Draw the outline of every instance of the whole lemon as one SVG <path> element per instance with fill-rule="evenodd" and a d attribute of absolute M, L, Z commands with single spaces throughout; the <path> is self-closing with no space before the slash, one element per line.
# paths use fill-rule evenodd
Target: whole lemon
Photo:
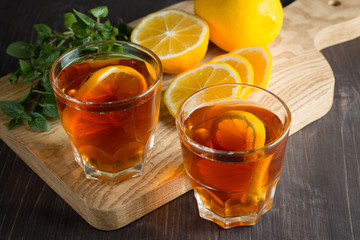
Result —
<path fill-rule="evenodd" d="M 210 29 L 210 40 L 219 47 L 224 50 L 229 52 L 241 48 L 257 46 L 267 46 L 274 40 L 279 33 L 281 29 L 283 21 L 283 9 L 280 0 L 196 0 L 194 2 L 194 7 L 195 13 L 207 21 Z"/>

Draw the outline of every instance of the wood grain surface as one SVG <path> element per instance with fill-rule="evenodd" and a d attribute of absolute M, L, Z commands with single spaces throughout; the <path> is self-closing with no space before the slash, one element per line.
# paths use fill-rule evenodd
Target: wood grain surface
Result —
<path fill-rule="evenodd" d="M 358 226 L 360 215 L 358 206 L 359 192 L 359 156 L 357 148 L 359 141 L 359 72 L 360 60 L 357 53 L 360 49 L 360 41 L 357 40 L 322 51 L 331 65 L 336 78 L 335 97 L 332 110 L 323 118 L 292 136 L 289 141 L 283 173 L 279 185 L 273 209 L 265 215 L 256 227 L 248 228 L 238 228 L 225 231 L 213 224 L 199 218 L 192 192 L 190 192 L 150 214 L 123 228 L 107 233 L 91 228 L 64 202 L 33 173 L 3 142 L 0 146 L 1 171 L 0 176 L 0 222 L 0 235 L 5 239 L 74 239 L 93 238 L 164 239 L 248 239 L 252 238 L 283 239 L 357 239 L 360 235 Z M 4 62 L 1 68 L 5 75 L 4 67 L 10 63 Z M 31 11 L 23 7 L 24 12 Z"/>

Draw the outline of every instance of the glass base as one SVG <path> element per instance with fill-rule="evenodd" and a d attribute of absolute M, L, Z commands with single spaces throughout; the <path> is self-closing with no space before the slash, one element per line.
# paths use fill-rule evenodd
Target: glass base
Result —
<path fill-rule="evenodd" d="M 135 166 L 122 171 L 117 173 L 111 173 L 97 170 L 87 166 L 83 166 L 84 171 L 87 178 L 90 179 L 101 180 L 109 182 L 114 182 L 114 183 L 123 181 L 124 180 L 133 177 L 141 176 L 143 168 L 143 163 L 140 163 Z"/>
<path fill-rule="evenodd" d="M 195 196 L 197 200 L 198 208 L 200 217 L 202 218 L 213 222 L 225 229 L 228 229 L 233 227 L 242 226 L 249 226 L 254 225 L 257 223 L 261 216 L 265 214 L 271 208 L 272 204 L 272 200 L 266 203 L 260 211 L 249 214 L 248 215 L 232 217 L 222 217 L 211 211 L 206 207 L 201 199 L 201 198 L 195 191 Z"/>
<path fill-rule="evenodd" d="M 73 144 L 72 145 L 75 160 L 83 169 L 85 174 L 88 179 L 102 180 L 108 182 L 112 182 L 117 183 L 129 178 L 136 177 L 142 175 L 143 167 L 149 160 L 152 154 L 152 150 L 154 145 L 154 134 L 152 134 L 148 142 L 143 150 L 143 154 L 139 155 L 133 159 L 133 165 L 121 171 L 117 172 L 112 172 L 102 171 L 93 167 L 80 155 L 79 151 L 75 148 Z"/>

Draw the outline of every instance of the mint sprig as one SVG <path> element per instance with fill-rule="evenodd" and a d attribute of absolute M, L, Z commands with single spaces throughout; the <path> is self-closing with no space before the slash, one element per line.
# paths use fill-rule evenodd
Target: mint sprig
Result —
<path fill-rule="evenodd" d="M 119 40 L 130 41 L 130 36 L 132 28 L 120 19 L 116 27 L 111 25 L 110 20 L 100 21 L 108 15 L 108 8 L 105 6 L 100 6 L 93 9 L 89 10 L 90 16 L 75 10 L 64 15 L 64 25 L 67 30 L 63 32 L 58 32 L 52 29 L 47 24 L 38 24 L 34 25 L 37 35 L 36 43 L 29 43 L 21 41 L 11 43 L 6 50 L 7 54 L 11 56 L 19 59 L 19 65 L 12 73 L 9 78 L 10 84 L 16 84 L 20 79 L 24 82 L 29 84 L 28 92 L 17 102 L 13 101 L 0 101 L 0 108 L 3 113 L 11 118 L 7 128 L 10 129 L 26 121 L 31 128 L 38 131 L 49 131 L 50 127 L 47 118 L 54 118 L 58 117 L 58 113 L 55 100 L 49 80 L 49 72 L 52 65 L 59 56 L 68 50 L 79 45 L 95 41 L 108 40 Z"/>

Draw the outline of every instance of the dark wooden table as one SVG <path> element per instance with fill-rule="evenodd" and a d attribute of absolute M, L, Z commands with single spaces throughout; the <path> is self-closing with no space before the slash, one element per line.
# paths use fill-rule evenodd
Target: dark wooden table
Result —
<path fill-rule="evenodd" d="M 98 230 L 90 226 L 29 168 L 4 142 L 0 140 L 0 239 L 360 239 L 360 85 L 360 38 L 321 51 L 332 67 L 336 80 L 334 102 L 331 111 L 324 117 L 306 127 L 289 138 L 283 170 L 272 210 L 261 218 L 256 227 L 241 227 L 225 230 L 212 223 L 199 218 L 192 190 L 187 193 L 134 222 L 118 230 L 107 232 Z M 44 23 L 58 30 L 62 30 L 64 14 L 74 8 L 85 12 L 95 6 L 106 5 L 110 7 L 110 18 L 114 23 L 119 16 L 128 22 L 179 1 L 173 0 L 132 0 L 102 1 L 78 0 L 74 1 L 60 0 L 26 0 L 0 0 L 0 76 L 6 75 L 16 67 L 16 60 L 6 55 L 5 50 L 10 43 L 16 41 L 30 41 L 35 39 L 34 23 Z M 286 5 L 292 1 L 281 1 Z"/>

